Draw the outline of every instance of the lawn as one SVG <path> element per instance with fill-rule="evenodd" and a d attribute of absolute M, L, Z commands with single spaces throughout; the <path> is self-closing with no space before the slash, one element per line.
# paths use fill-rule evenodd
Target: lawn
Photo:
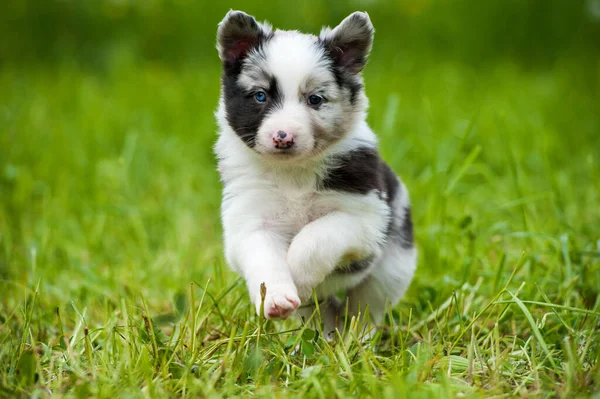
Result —
<path fill-rule="evenodd" d="M 600 397 L 600 61 L 565 57 L 547 65 L 528 67 L 508 59 L 483 64 L 390 57 L 376 51 L 375 59 L 367 68 L 365 78 L 371 106 L 368 120 L 380 137 L 382 155 L 410 187 L 419 259 L 417 274 L 405 299 L 388 313 L 387 324 L 373 340 L 362 343 L 358 334 L 362 320 L 351 321 L 335 342 L 327 343 L 319 333 L 295 320 L 263 322 L 255 315 L 241 279 L 228 270 L 223 258 L 219 216 L 220 188 L 212 147 L 216 137 L 214 117 L 219 88 L 218 61 L 169 64 L 131 58 L 119 51 L 105 69 L 91 69 L 66 61 L 44 66 L 3 65 L 0 75 L 0 397 L 300 397 L 304 398 L 497 397 Z"/>

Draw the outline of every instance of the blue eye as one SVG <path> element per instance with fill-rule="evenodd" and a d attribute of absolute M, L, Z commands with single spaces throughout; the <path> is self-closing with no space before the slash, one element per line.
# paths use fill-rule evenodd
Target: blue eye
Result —
<path fill-rule="evenodd" d="M 316 106 L 320 104 L 323 100 L 323 99 L 321 96 L 317 95 L 312 95 L 308 97 L 308 104 L 312 106 Z"/>
<path fill-rule="evenodd" d="M 254 96 L 257 102 L 261 102 L 261 103 L 266 101 L 266 94 L 262 91 L 257 91 Z"/>

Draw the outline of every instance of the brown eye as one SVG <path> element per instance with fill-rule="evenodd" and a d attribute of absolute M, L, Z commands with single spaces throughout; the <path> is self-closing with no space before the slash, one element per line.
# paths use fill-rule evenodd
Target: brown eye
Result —
<path fill-rule="evenodd" d="M 322 103 L 323 99 L 321 96 L 317 95 L 312 95 L 308 97 L 308 104 L 312 106 L 316 106 Z"/>

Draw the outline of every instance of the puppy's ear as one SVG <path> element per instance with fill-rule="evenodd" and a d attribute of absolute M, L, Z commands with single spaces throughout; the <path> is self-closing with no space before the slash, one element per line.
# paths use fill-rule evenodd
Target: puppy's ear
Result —
<path fill-rule="evenodd" d="M 338 67 L 353 74 L 359 73 L 364 67 L 366 63 L 368 55 L 372 47 L 374 32 L 374 28 L 367 13 L 365 12 L 355 12 L 343 20 L 335 29 L 325 28 L 321 31 L 320 40 L 323 43 Z"/>
<path fill-rule="evenodd" d="M 265 37 L 271 33 L 271 28 L 267 25 L 259 24 L 253 17 L 241 11 L 230 10 L 219 24 L 217 32 L 217 47 L 220 59 L 224 62 L 235 62 L 245 57 L 250 50 L 258 45 Z"/>

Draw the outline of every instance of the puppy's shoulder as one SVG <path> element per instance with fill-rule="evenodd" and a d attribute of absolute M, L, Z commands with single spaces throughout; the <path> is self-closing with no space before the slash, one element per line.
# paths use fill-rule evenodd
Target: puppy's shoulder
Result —
<path fill-rule="evenodd" d="M 321 182 L 319 189 L 323 191 L 334 191 L 344 193 L 365 195 L 375 191 L 383 198 L 390 199 L 395 196 L 399 186 L 398 178 L 389 166 L 383 161 L 378 152 L 376 147 L 368 145 L 364 145 L 336 155 L 330 159 L 329 165 Z"/>

